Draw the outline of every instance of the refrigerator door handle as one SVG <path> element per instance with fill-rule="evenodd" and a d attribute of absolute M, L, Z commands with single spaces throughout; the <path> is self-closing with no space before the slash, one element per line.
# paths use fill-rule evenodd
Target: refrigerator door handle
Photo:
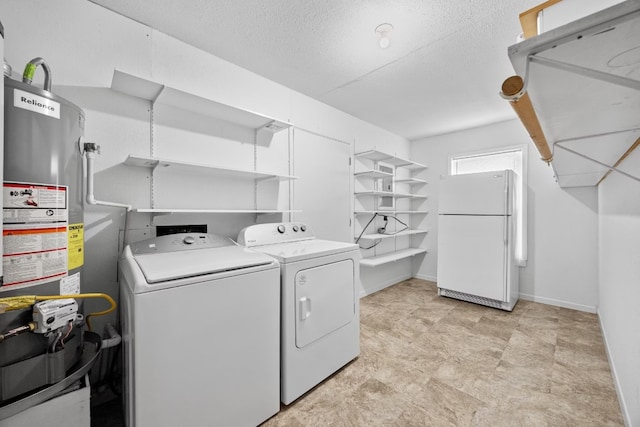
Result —
<path fill-rule="evenodd" d="M 504 208 L 504 222 L 503 237 L 505 245 L 509 244 L 508 243 L 508 230 L 509 204 L 508 206 L 509 200 L 509 183 L 508 174 L 505 177 L 505 189 L 504 193 L 505 197 Z"/>

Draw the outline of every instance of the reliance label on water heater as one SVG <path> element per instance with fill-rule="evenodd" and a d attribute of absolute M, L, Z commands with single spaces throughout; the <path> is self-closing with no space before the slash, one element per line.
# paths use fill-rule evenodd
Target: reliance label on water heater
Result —
<path fill-rule="evenodd" d="M 28 92 L 16 89 L 14 91 L 14 107 L 25 109 L 34 112 L 55 118 L 60 120 L 60 103 Z"/>

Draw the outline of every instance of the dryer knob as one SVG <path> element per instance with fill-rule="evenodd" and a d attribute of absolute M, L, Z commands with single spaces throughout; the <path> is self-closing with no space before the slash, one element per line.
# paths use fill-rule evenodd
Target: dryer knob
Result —
<path fill-rule="evenodd" d="M 306 225 L 300 225 L 300 230 L 303 232 L 305 232 L 307 229 Z"/>
<path fill-rule="evenodd" d="M 186 236 L 183 240 L 183 243 L 187 245 L 191 245 L 191 244 L 195 243 L 195 241 L 194 237 L 190 236 Z"/>
<path fill-rule="evenodd" d="M 293 225 L 292 229 L 293 229 L 294 232 L 297 232 L 299 228 L 298 227 L 297 225 Z"/>
<path fill-rule="evenodd" d="M 277 230 L 280 234 L 284 234 L 285 230 L 285 226 L 281 224 L 279 226 L 278 224 Z"/>

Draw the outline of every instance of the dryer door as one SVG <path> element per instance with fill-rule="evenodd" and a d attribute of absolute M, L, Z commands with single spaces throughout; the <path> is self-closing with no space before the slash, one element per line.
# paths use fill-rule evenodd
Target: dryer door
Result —
<path fill-rule="evenodd" d="M 296 347 L 301 348 L 327 335 L 352 321 L 355 314 L 355 297 L 354 264 L 352 259 L 345 259 L 337 262 L 298 271 L 295 278 Z"/>

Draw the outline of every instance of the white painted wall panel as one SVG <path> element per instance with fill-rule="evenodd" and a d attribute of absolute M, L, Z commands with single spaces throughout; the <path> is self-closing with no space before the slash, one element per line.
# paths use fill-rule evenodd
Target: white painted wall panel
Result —
<path fill-rule="evenodd" d="M 615 172 L 607 177 L 599 186 L 599 313 L 614 378 L 626 421 L 629 426 L 640 426 L 640 336 L 638 326 L 640 322 L 640 312 L 638 306 L 640 296 L 640 183 Z M 636 176 L 640 176 L 640 151 L 637 150 L 621 164 L 626 170 Z"/>

